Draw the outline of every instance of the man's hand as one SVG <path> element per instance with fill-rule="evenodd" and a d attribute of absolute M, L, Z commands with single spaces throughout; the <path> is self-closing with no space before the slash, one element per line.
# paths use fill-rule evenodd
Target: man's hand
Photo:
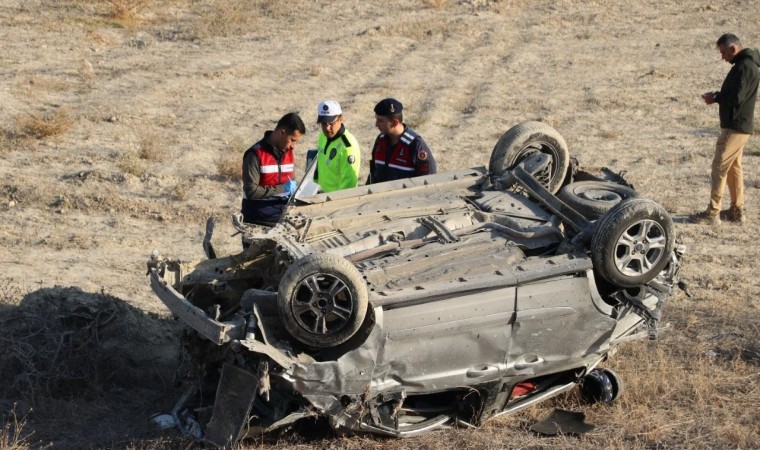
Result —
<path fill-rule="evenodd" d="M 702 97 L 706 104 L 709 105 L 715 103 L 715 99 L 718 93 L 714 92 L 707 92 L 702 95 Z"/>
<path fill-rule="evenodd" d="M 291 179 L 284 184 L 284 192 L 290 196 L 292 196 L 295 192 L 297 190 L 298 184 L 297 182 Z"/>

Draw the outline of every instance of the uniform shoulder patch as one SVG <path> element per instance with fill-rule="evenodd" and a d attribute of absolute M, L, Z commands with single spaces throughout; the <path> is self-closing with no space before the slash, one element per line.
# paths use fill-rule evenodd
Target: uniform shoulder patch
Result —
<path fill-rule="evenodd" d="M 349 164 L 354 164 L 356 159 L 355 159 L 354 155 L 349 155 L 347 159 Z"/>
<path fill-rule="evenodd" d="M 427 160 L 428 158 L 428 152 L 424 149 L 419 149 L 417 155 L 417 159 L 423 161 Z"/>

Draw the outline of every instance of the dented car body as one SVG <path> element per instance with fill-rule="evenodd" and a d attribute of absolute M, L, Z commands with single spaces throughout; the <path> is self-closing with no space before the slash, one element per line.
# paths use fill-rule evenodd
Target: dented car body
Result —
<path fill-rule="evenodd" d="M 194 369 L 188 389 L 173 411 L 177 426 L 214 445 L 229 447 L 247 434 L 255 435 L 285 427 L 305 417 L 323 416 L 336 428 L 405 438 L 444 426 L 476 426 L 491 418 L 527 407 L 589 381 L 589 375 L 624 341 L 656 335 L 661 310 L 676 283 L 683 248 L 676 248 L 672 220 L 660 205 L 639 197 L 622 178 L 607 171 L 582 170 L 569 158 L 564 140 L 547 124 L 531 122 L 512 127 L 495 147 L 488 169 L 481 167 L 307 196 L 300 195 L 310 184 L 304 180 L 279 223 L 273 228 L 236 223 L 249 247 L 239 254 L 186 263 L 154 255 L 148 263 L 152 288 L 164 304 L 187 325 L 183 344 Z M 620 381 L 610 373 L 601 387 L 616 396 Z"/>

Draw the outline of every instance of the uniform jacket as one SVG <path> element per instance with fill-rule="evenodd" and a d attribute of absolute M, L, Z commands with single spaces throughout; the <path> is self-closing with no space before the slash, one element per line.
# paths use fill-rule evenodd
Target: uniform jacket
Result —
<path fill-rule="evenodd" d="M 266 132 L 263 138 L 252 146 L 244 153 L 243 162 L 243 197 L 247 199 L 256 199 L 270 197 L 284 192 L 283 184 L 293 177 L 293 154 L 291 149 L 283 151 L 276 149 L 268 143 L 268 138 L 272 131 Z"/>
<path fill-rule="evenodd" d="M 341 128 L 334 138 L 330 139 L 321 131 L 317 142 L 317 168 L 315 179 L 323 192 L 328 192 L 355 187 L 357 186 L 360 168 L 360 147 L 355 137 L 345 129 L 345 125 Z"/>
<path fill-rule="evenodd" d="M 273 147 L 267 142 L 272 130 L 266 132 L 263 138 L 252 146 L 244 153 L 243 162 L 243 191 L 242 210 L 245 222 L 276 222 L 284 206 L 285 199 L 275 196 L 284 192 L 283 184 L 294 177 L 294 158 L 292 149 L 282 151 Z"/>
<path fill-rule="evenodd" d="M 370 183 L 374 183 L 437 173 L 436 164 L 432 153 L 422 138 L 414 131 L 405 125 L 404 131 L 396 145 L 391 144 L 390 138 L 383 134 L 379 135 L 374 143 L 370 165 Z"/>
<path fill-rule="evenodd" d="M 760 77 L 758 73 L 758 66 L 760 66 L 760 54 L 757 49 L 742 49 L 731 62 L 732 66 L 724 81 L 716 99 L 719 105 L 720 126 L 746 133 L 752 133 L 754 111 Z"/>

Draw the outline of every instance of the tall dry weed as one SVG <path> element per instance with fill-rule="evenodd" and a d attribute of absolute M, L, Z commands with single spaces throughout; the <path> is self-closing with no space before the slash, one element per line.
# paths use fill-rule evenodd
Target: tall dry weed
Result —
<path fill-rule="evenodd" d="M 75 122 L 67 108 L 60 108 L 53 112 L 44 114 L 30 113 L 16 117 L 16 135 L 19 137 L 25 137 L 37 139 L 43 139 L 63 134 L 71 128 Z"/>
<path fill-rule="evenodd" d="M 108 2 L 110 9 L 106 14 L 108 17 L 117 21 L 122 25 L 126 27 L 131 27 L 135 25 L 139 22 L 139 14 L 144 7 L 148 4 L 148 0 L 108 0 Z"/>
<path fill-rule="evenodd" d="M 14 411 L 10 413 L 8 418 L 3 418 L 0 424 L 0 450 L 29 450 L 31 447 L 27 441 L 27 433 L 23 432 L 26 425 L 26 417 L 19 418 Z"/>
<path fill-rule="evenodd" d="M 224 37 L 238 35 L 251 28 L 259 16 L 259 11 L 254 2 L 240 2 L 233 0 L 220 0 L 212 3 L 205 9 L 200 12 L 200 17 L 192 23 L 187 31 L 191 38 L 196 38 L 200 39 L 218 37 Z"/>
<path fill-rule="evenodd" d="M 140 135 L 140 146 L 138 154 L 139 158 L 145 160 L 153 162 L 161 162 L 166 160 L 168 156 L 163 140 L 156 129 L 148 128 Z"/>
<path fill-rule="evenodd" d="M 119 155 L 117 162 L 118 168 L 124 173 L 139 177 L 144 176 L 147 172 L 147 166 L 143 159 L 137 155 L 130 153 Z"/>
<path fill-rule="evenodd" d="M 232 181 L 238 181 L 242 179 L 242 164 L 243 152 L 246 147 L 246 143 L 240 138 L 234 138 L 226 147 L 222 149 L 221 154 L 216 163 L 217 174 L 224 179 Z"/>

